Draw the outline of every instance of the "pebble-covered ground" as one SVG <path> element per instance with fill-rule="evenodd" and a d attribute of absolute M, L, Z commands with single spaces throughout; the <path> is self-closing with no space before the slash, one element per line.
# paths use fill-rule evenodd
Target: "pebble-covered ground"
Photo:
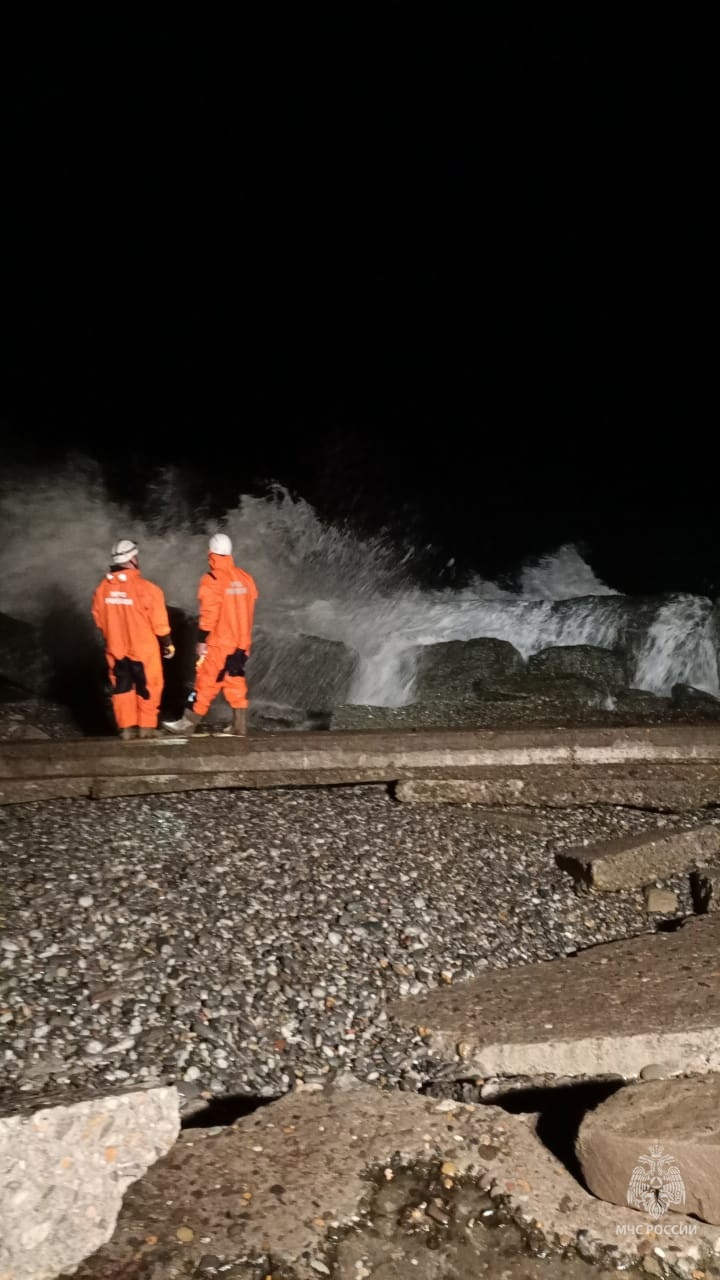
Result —
<path fill-rule="evenodd" d="M 434 1073 L 423 1043 L 388 1023 L 386 1000 L 478 974 L 487 966 L 516 966 L 652 929 L 641 892 L 581 896 L 554 863 L 554 850 L 590 839 L 692 820 L 623 810 L 536 812 L 516 819 L 467 806 L 401 805 L 381 786 L 204 793 L 110 800 L 64 800 L 0 808 L 0 1076 L 5 1091 L 40 1093 L 91 1082 L 97 1087 L 159 1078 L 180 1083 L 188 1100 L 199 1093 L 277 1095 L 301 1080 L 349 1070 L 370 1081 L 416 1089 Z M 680 914 L 691 910 L 685 887 L 679 880 Z"/>

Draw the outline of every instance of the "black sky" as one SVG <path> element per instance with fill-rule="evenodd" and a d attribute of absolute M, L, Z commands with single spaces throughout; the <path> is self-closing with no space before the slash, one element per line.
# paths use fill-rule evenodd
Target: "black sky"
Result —
<path fill-rule="evenodd" d="M 287 483 L 329 513 L 374 523 L 416 519 L 418 531 L 474 562 L 485 558 L 499 569 L 562 540 L 584 539 L 632 589 L 700 584 L 713 575 L 716 476 L 712 262 L 713 111 L 700 31 L 619 28 L 600 16 L 499 18 L 391 6 L 269 15 L 262 29 L 246 16 L 155 19 L 133 14 L 51 19 L 28 30 L 8 29 L 2 45 L 3 171 L 0 409 L 7 453 L 29 453 L 40 467 L 75 449 L 102 458 L 117 489 L 138 492 L 155 464 L 178 462 L 227 501 L 267 478 Z"/>

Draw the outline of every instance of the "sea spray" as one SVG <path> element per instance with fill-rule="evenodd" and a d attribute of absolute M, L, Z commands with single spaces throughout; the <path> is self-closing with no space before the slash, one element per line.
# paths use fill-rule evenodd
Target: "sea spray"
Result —
<path fill-rule="evenodd" d="M 718 694 L 715 623 L 712 602 L 702 597 L 680 595 L 647 601 L 624 596 L 600 580 L 574 547 L 559 547 L 555 553 L 520 568 L 516 590 L 478 577 L 461 589 L 420 587 L 413 572 L 413 555 L 386 537 L 360 538 L 348 528 L 322 521 L 308 503 L 275 486 L 262 496 L 243 495 L 218 523 L 233 539 L 235 560 L 253 574 L 259 589 L 257 624 L 280 637 L 306 633 L 341 642 L 359 654 L 351 700 L 391 706 L 412 701 L 417 646 L 487 636 L 509 641 L 526 657 L 548 646 L 586 644 L 628 649 L 637 688 L 665 694 L 679 680 Z M 1 488 L 0 610 L 19 619 L 62 626 L 61 599 L 81 617 L 88 613 L 92 590 L 107 566 L 110 547 L 118 537 L 131 535 L 139 542 L 142 571 L 163 586 L 170 607 L 195 615 L 197 582 L 206 565 L 208 533 L 220 526 L 199 510 L 190 510 L 170 482 L 155 487 L 151 511 L 140 517 L 109 497 L 96 465 L 79 458 L 70 467 L 46 477 L 27 471 L 4 476 Z"/>

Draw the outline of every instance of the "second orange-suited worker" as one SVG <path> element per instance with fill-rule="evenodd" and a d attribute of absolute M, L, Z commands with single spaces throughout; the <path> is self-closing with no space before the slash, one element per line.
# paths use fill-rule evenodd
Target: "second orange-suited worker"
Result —
<path fill-rule="evenodd" d="M 251 647 L 255 604 L 259 593 L 251 575 L 233 563 L 231 539 L 225 534 L 216 532 L 209 541 L 209 570 L 201 578 L 198 591 L 199 609 L 199 637 L 196 649 L 198 659 L 194 686 L 187 708 L 179 721 L 163 721 L 163 728 L 175 734 L 192 734 L 207 713 L 213 700 L 222 690 L 233 712 L 231 729 L 232 735 L 245 736 L 249 692 L 244 672 Z"/>
<path fill-rule="evenodd" d="M 158 716 L 164 681 L 161 656 L 169 660 L 175 653 L 164 594 L 161 588 L 140 574 L 138 545 L 131 539 L 122 539 L 112 547 L 110 569 L 96 589 L 92 600 L 92 617 L 104 636 L 109 677 L 112 687 L 112 707 L 119 732 L 123 739 L 154 737 L 157 732 Z"/>

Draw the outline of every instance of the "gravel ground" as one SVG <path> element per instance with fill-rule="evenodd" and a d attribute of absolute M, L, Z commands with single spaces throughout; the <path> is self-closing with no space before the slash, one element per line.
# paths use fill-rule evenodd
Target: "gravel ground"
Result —
<path fill-rule="evenodd" d="M 246 1093 L 269 1097 L 335 1070 L 350 1070 L 364 1079 L 414 1089 L 435 1074 L 424 1045 L 388 1023 L 386 1000 L 478 974 L 487 966 L 515 966 L 652 929 L 640 892 L 580 897 L 554 863 L 554 850 L 590 839 L 694 820 L 619 810 L 537 812 L 516 821 L 463 806 L 399 805 L 381 785 L 205 793 L 103 801 L 64 800 L 0 808 L 0 1052 L 4 1090 L 42 1094 L 59 1087 L 106 1086 L 157 1079 L 179 1082 L 186 1096 Z M 692 910 L 684 882 L 679 881 L 680 915 Z"/>

